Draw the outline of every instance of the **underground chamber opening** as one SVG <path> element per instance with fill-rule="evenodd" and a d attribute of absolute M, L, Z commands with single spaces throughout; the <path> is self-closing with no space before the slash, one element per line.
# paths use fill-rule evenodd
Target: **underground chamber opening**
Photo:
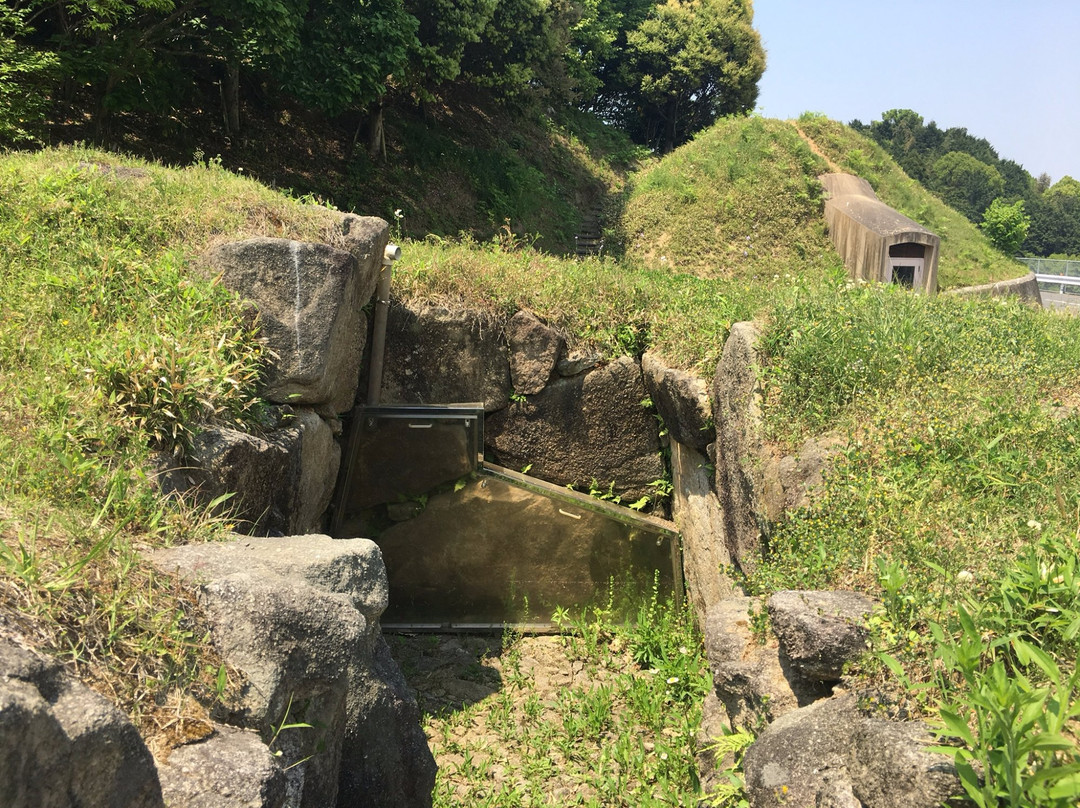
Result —
<path fill-rule="evenodd" d="M 531 633 L 553 630 L 552 616 L 556 608 L 577 610 L 597 606 L 610 607 L 616 616 L 633 617 L 640 603 L 656 590 L 661 597 L 683 596 L 679 535 L 671 523 L 483 461 L 483 405 L 359 406 L 353 415 L 330 526 L 331 535 L 338 538 L 365 537 L 375 541 L 381 549 L 389 580 L 390 604 L 382 619 L 384 630 L 427 631 L 499 630 L 508 625 Z"/>

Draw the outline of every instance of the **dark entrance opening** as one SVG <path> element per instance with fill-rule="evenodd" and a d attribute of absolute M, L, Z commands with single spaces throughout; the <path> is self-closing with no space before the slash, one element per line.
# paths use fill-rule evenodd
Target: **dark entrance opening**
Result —
<path fill-rule="evenodd" d="M 906 288 L 913 288 L 916 270 L 915 266 L 899 265 L 892 266 L 892 282 Z"/>

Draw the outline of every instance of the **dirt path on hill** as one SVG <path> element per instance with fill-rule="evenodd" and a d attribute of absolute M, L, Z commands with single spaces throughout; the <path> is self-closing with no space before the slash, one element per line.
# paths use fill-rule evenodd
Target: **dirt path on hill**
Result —
<path fill-rule="evenodd" d="M 789 121 L 799 135 L 808 145 L 813 153 L 822 158 L 827 164 L 831 172 L 836 173 L 844 173 L 843 169 L 830 159 L 830 157 L 817 145 L 815 141 L 806 134 L 798 125 L 796 121 Z"/>

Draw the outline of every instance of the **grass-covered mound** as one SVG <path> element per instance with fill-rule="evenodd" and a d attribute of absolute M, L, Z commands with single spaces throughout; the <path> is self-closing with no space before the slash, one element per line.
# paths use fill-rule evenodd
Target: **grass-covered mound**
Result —
<path fill-rule="evenodd" d="M 77 148 L 0 155 L 0 402 L 0 608 L 27 621 L 29 631 L 121 703 L 152 733 L 168 721 L 155 719 L 186 687 L 210 704 L 226 682 L 205 643 L 190 596 L 140 562 L 134 545 L 182 541 L 220 529 L 198 510 L 158 499 L 144 471 L 151 450 L 182 455 L 195 428 L 207 421 L 251 425 L 260 416 L 252 394 L 263 362 L 257 335 L 222 286 L 192 270 L 192 259 L 212 240 L 259 234 L 317 238 L 329 226 L 329 210 L 296 202 L 212 165 L 173 170 Z"/>
<path fill-rule="evenodd" d="M 866 178 L 884 202 L 935 232 L 942 239 L 938 283 L 945 289 L 1011 279 L 1025 275 L 1025 269 L 996 250 L 978 228 L 908 177 L 880 146 L 843 125 L 823 117 L 806 114 L 796 124 L 754 117 L 724 119 L 689 143 L 632 176 L 619 229 L 626 255 L 650 267 L 667 267 L 705 277 L 766 284 L 776 273 L 819 274 L 840 262 L 825 231 L 823 190 L 816 176 L 831 170 L 825 159 L 813 151 L 799 130 L 839 169 Z"/>
<path fill-rule="evenodd" d="M 840 262 L 826 236 L 823 214 L 823 190 L 815 177 L 827 170 L 824 160 L 816 156 L 788 123 L 753 116 L 723 119 L 689 143 L 634 175 L 620 225 L 626 255 L 654 268 L 665 268 L 702 277 L 767 284 L 777 272 L 821 271 Z"/>
<path fill-rule="evenodd" d="M 1021 277 L 1028 272 L 1024 266 L 1008 258 L 995 248 L 978 227 L 961 214 L 948 206 L 919 183 L 909 177 L 880 145 L 846 126 L 823 116 L 807 113 L 800 117 L 797 126 L 841 170 L 866 179 L 882 201 L 937 234 L 941 240 L 938 276 L 939 286 L 944 289 L 978 285 Z"/>

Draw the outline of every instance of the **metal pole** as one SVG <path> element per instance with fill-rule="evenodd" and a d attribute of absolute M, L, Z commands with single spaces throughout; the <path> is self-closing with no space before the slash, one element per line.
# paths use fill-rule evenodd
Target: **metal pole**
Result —
<path fill-rule="evenodd" d="M 393 264 L 401 255 L 401 247 L 389 243 L 385 249 L 376 294 L 374 321 L 369 379 L 366 401 L 367 406 L 377 406 L 380 398 L 384 358 L 385 342 Z"/>

